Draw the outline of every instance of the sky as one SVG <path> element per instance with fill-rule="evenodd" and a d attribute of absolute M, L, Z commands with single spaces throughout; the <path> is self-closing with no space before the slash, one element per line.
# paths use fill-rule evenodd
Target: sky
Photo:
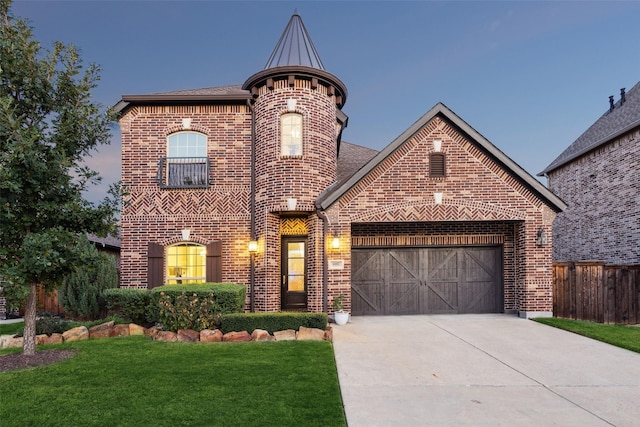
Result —
<path fill-rule="evenodd" d="M 51 48 L 53 40 L 77 45 L 85 62 L 102 66 L 101 80 L 93 93 L 94 101 L 105 107 L 115 105 L 123 95 L 144 94 L 239 84 L 263 68 L 294 11 L 298 11 L 327 71 L 340 78 L 349 90 L 343 111 L 350 119 L 342 140 L 381 150 L 440 101 L 532 175 L 538 174 L 608 109 L 610 94 L 618 101 L 621 88 L 631 89 L 640 79 L 640 1 L 214 1 L 99 1 L 13 0 L 12 14 L 30 21 L 36 39 L 46 48 Z M 120 130 L 115 124 L 110 145 L 101 147 L 86 162 L 103 176 L 103 184 L 92 188 L 86 196 L 92 203 L 103 199 L 107 185 L 120 179 Z"/>

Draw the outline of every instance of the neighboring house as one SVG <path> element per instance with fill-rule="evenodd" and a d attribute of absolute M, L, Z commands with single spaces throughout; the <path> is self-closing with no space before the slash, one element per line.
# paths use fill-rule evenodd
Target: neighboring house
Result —
<path fill-rule="evenodd" d="M 353 314 L 388 314 L 514 312 L 526 316 L 552 313 L 551 224 L 564 203 L 442 103 L 437 104 L 380 152 L 341 141 L 348 118 L 341 110 L 347 99 L 347 88 L 339 78 L 325 70 L 300 17 L 294 13 L 264 69 L 252 75 L 241 85 L 144 95 L 125 95 L 117 105 L 122 136 L 122 183 L 128 192 L 121 218 L 121 286 L 146 289 L 168 284 L 218 281 L 247 285 L 247 311 L 278 311 L 283 310 L 328 311 L 333 297 L 345 293 L 347 305 Z"/>
<path fill-rule="evenodd" d="M 579 261 L 596 260 L 611 264 L 640 264 L 640 81 L 626 93 L 622 88 L 617 103 L 612 95 L 609 99 L 609 109 L 539 175 L 548 177 L 548 187 L 567 204 L 568 208 L 557 216 L 553 226 L 554 243 L 553 252 L 553 261 Z"/>

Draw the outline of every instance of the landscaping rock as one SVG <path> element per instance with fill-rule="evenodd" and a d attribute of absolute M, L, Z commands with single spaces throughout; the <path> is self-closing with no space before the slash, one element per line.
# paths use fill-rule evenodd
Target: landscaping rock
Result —
<path fill-rule="evenodd" d="M 107 338 L 111 336 L 112 330 L 114 326 L 114 321 L 110 321 L 102 324 L 93 326 L 89 329 L 89 333 L 90 339 Z"/>
<path fill-rule="evenodd" d="M 297 340 L 302 340 L 323 341 L 325 336 L 325 331 L 320 329 L 314 328 L 307 328 L 301 326 L 297 335 Z"/>
<path fill-rule="evenodd" d="M 36 335 L 35 340 L 35 342 L 36 346 L 41 345 L 43 345 L 48 337 L 48 335 L 46 334 L 39 334 L 41 335 Z"/>
<path fill-rule="evenodd" d="M 230 332 L 226 334 L 223 335 L 223 341 L 230 342 L 242 342 L 251 341 L 252 339 L 251 335 L 246 331 L 242 331 L 240 332 Z"/>
<path fill-rule="evenodd" d="M 186 330 L 179 330 L 177 331 L 177 335 L 178 341 L 185 342 L 194 342 L 199 341 L 200 337 L 200 333 L 196 331 L 188 329 Z"/>
<path fill-rule="evenodd" d="M 159 333 L 161 331 L 157 326 L 153 326 L 153 327 L 145 329 L 144 332 L 145 335 L 151 337 L 151 338 L 155 338 Z"/>
<path fill-rule="evenodd" d="M 111 333 L 110 337 L 128 336 L 130 335 L 129 330 L 129 325 L 127 324 L 120 324 L 114 326 Z"/>
<path fill-rule="evenodd" d="M 85 340 L 89 340 L 89 331 L 86 326 L 78 326 L 80 327 L 73 328 L 64 332 L 62 335 L 64 342 L 69 342 Z"/>
<path fill-rule="evenodd" d="M 46 345 L 55 344 L 59 344 L 63 343 L 64 339 L 63 340 L 63 335 L 58 333 L 53 333 L 52 335 L 46 338 L 43 344 Z"/>
<path fill-rule="evenodd" d="M 176 333 L 171 331 L 158 331 L 157 335 L 153 338 L 157 341 L 162 342 L 174 342 L 178 341 L 178 337 Z"/>
<path fill-rule="evenodd" d="M 23 344 L 23 338 L 21 337 L 16 337 L 13 335 L 3 335 L 0 339 L 0 348 L 10 348 L 21 347 Z"/>
<path fill-rule="evenodd" d="M 326 331 L 325 330 L 325 334 L 324 338 L 326 341 L 333 342 L 333 330 L 331 326 L 330 325 Z"/>
<path fill-rule="evenodd" d="M 130 324 L 129 325 L 129 335 L 137 335 L 137 336 L 141 335 L 145 335 L 145 328 L 142 326 L 132 323 Z"/>
<path fill-rule="evenodd" d="M 221 331 L 217 329 L 213 330 L 206 329 L 201 331 L 200 332 L 200 341 L 203 342 L 221 342 L 223 337 L 223 335 Z"/>
<path fill-rule="evenodd" d="M 276 339 L 271 335 L 270 335 L 268 331 L 260 329 L 256 329 L 252 332 L 251 336 L 253 341 L 272 341 Z"/>
<path fill-rule="evenodd" d="M 274 338 L 278 341 L 283 341 L 296 340 L 296 331 L 292 329 L 288 329 L 290 330 L 276 331 L 274 333 Z"/>

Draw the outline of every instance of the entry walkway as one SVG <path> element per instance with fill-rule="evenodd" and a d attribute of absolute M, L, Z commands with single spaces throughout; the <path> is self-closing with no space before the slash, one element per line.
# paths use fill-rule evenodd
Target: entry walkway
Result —
<path fill-rule="evenodd" d="M 640 354 L 629 351 L 511 315 L 424 315 L 419 316 L 353 317 L 348 325 L 334 327 L 334 346 L 339 378 L 349 427 L 404 426 L 637 426 L 640 422 Z"/>

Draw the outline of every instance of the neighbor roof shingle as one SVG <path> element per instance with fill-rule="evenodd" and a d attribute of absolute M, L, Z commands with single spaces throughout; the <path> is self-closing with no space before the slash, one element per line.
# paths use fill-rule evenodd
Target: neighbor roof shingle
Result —
<path fill-rule="evenodd" d="M 640 81 L 633 88 L 626 93 L 626 101 L 620 106 L 621 100 L 614 104 L 614 109 L 606 112 L 575 141 L 538 175 L 543 176 L 549 172 L 552 171 L 601 145 L 606 143 L 635 127 L 640 126 Z"/>

